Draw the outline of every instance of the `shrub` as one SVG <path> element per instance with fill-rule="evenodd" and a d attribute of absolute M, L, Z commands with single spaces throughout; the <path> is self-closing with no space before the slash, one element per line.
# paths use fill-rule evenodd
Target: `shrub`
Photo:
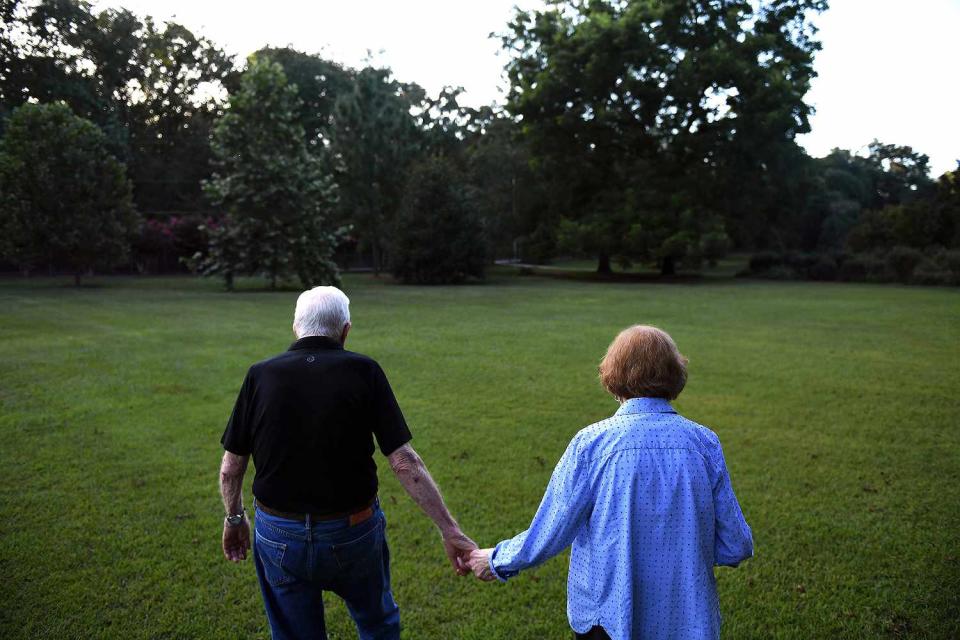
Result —
<path fill-rule="evenodd" d="M 864 256 L 853 254 L 855 255 L 847 256 L 839 267 L 838 274 L 838 279 L 842 281 L 866 281 L 868 276 L 869 267 L 868 266 L 868 259 Z"/>
<path fill-rule="evenodd" d="M 705 259 L 711 267 L 716 266 L 718 260 L 725 257 L 730 248 L 731 242 L 729 237 L 725 232 L 719 231 L 712 231 L 704 234 L 700 237 L 699 246 L 699 254 Z"/>
<path fill-rule="evenodd" d="M 874 254 L 864 253 L 862 254 L 845 254 L 842 261 L 838 261 L 839 265 L 836 279 L 843 281 L 874 282 L 885 282 L 891 280 L 886 261 Z"/>
<path fill-rule="evenodd" d="M 824 281 L 833 281 L 837 279 L 839 270 L 836 261 L 832 258 L 828 256 L 820 256 L 818 260 L 807 270 L 808 277 L 813 280 Z"/>
<path fill-rule="evenodd" d="M 107 137 L 93 122 L 75 115 L 66 104 L 58 103 L 46 105 L 28 103 L 16 109 L 8 120 L 5 135 L 0 141 L 0 246 L 6 258 L 25 269 L 64 266 L 73 271 L 77 285 L 82 275 L 96 267 L 112 267 L 124 261 L 129 253 L 131 239 L 139 228 L 139 219 L 133 206 L 131 185 L 127 179 L 125 166 L 111 154 Z"/>
<path fill-rule="evenodd" d="M 929 251 L 928 255 L 916 266 L 911 281 L 918 284 L 937 285 L 960 285 L 960 251 L 939 248 Z"/>
<path fill-rule="evenodd" d="M 946 269 L 952 274 L 953 282 L 955 284 L 960 284 L 960 249 L 952 249 L 943 252 L 943 262 Z"/>
<path fill-rule="evenodd" d="M 478 211 L 469 197 L 461 177 L 444 158 L 431 158 L 414 168 L 408 181 L 405 195 L 400 207 L 393 244 L 392 274 L 405 283 L 439 284 L 460 282 L 470 277 L 483 277 L 485 261 L 485 247 L 482 224 Z"/>
<path fill-rule="evenodd" d="M 947 285 L 954 284 L 953 274 L 941 263 L 931 258 L 926 258 L 916 266 L 912 277 L 911 282 L 918 284 L 929 285 Z"/>
<path fill-rule="evenodd" d="M 910 281 L 914 271 L 917 266 L 924 258 L 923 254 L 918 250 L 911 247 L 897 246 L 890 250 L 886 258 L 886 262 L 889 268 L 898 281 L 906 283 Z"/>
<path fill-rule="evenodd" d="M 784 264 L 791 268 L 799 274 L 805 276 L 809 270 L 817 263 L 820 258 L 817 254 L 804 253 L 800 252 L 789 252 L 784 257 Z"/>
<path fill-rule="evenodd" d="M 800 278 L 800 274 L 795 270 L 785 265 L 777 265 L 763 273 L 763 277 L 776 280 L 795 280 Z"/>
<path fill-rule="evenodd" d="M 754 253 L 749 262 L 749 271 L 755 274 L 760 274 L 768 271 L 775 267 L 783 264 L 783 258 L 779 253 L 768 251 Z"/>

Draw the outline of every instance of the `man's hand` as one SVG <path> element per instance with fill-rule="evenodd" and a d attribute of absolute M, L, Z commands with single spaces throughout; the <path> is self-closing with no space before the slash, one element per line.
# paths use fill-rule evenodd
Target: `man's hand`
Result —
<path fill-rule="evenodd" d="M 454 569 L 458 575 L 464 576 L 470 573 L 469 559 L 472 551 L 476 550 L 478 546 L 474 541 L 458 530 L 443 535 L 443 543 L 445 551 Z"/>
<path fill-rule="evenodd" d="M 242 484 L 249 457 L 237 455 L 225 450 L 219 474 L 220 490 L 226 514 L 237 514 L 243 509 L 242 502 Z M 231 526 L 225 519 L 222 540 L 223 555 L 230 561 L 237 562 L 246 559 L 246 553 L 250 548 L 250 525 L 245 513 L 243 520 L 238 526 Z"/>
<path fill-rule="evenodd" d="M 404 489 L 440 530 L 446 554 L 457 574 L 462 576 L 469 573 L 468 561 L 469 553 L 478 547 L 473 541 L 462 533 L 457 523 L 447 509 L 438 488 L 422 460 L 410 444 L 406 443 L 387 456 L 391 467 Z"/>
<path fill-rule="evenodd" d="M 490 567 L 490 557 L 493 551 L 492 547 L 485 549 L 477 549 L 471 552 L 468 563 L 475 576 L 480 580 L 489 582 L 497 579 Z"/>
<path fill-rule="evenodd" d="M 240 524 L 233 526 L 224 521 L 224 526 L 222 540 L 222 545 L 225 558 L 233 562 L 239 562 L 246 559 L 247 551 L 251 548 L 250 539 L 250 524 L 245 514 L 243 520 Z"/>

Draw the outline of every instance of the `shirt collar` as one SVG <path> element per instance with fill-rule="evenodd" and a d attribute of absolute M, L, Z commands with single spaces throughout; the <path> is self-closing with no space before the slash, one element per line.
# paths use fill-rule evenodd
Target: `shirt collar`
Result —
<path fill-rule="evenodd" d="M 661 398 L 640 397 L 638 398 L 632 398 L 622 403 L 615 415 L 653 413 L 676 413 L 668 400 Z"/>
<path fill-rule="evenodd" d="M 343 345 L 338 340 L 325 336 L 308 336 L 299 339 L 292 343 L 289 349 L 290 351 L 299 350 L 343 350 Z"/>

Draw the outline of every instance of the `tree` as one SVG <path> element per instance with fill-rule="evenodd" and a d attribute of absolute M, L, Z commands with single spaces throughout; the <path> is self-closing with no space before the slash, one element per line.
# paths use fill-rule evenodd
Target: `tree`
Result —
<path fill-rule="evenodd" d="M 221 112 L 223 84 L 234 74 L 230 59 L 210 41 L 173 22 L 158 25 L 149 17 L 141 19 L 124 9 L 95 12 L 91 4 L 82 0 L 41 0 L 29 3 L 0 0 L 0 116 L 27 101 L 51 102 L 65 101 L 75 113 L 94 122 L 106 133 L 112 152 L 127 165 L 140 211 L 170 213 L 203 209 L 200 181 L 209 175 L 211 126 Z"/>
<path fill-rule="evenodd" d="M 542 203 L 545 199 L 543 186 L 531 169 L 528 145 L 521 136 L 520 125 L 504 113 L 484 107 L 472 114 L 469 133 L 465 137 L 465 166 L 468 181 L 475 191 L 477 205 L 482 215 L 490 256 L 510 256 L 520 259 L 537 261 L 540 257 L 535 246 L 533 235 L 541 221 Z"/>
<path fill-rule="evenodd" d="M 210 176 L 212 153 L 210 141 L 214 124 L 223 112 L 225 100 L 224 86 L 236 73 L 229 57 L 210 41 L 173 22 L 158 25 L 147 16 L 137 32 L 136 75 L 126 85 L 118 100 L 125 110 L 122 120 L 126 129 L 131 173 L 138 205 L 141 210 L 162 214 L 177 214 L 206 211 L 206 204 L 201 187 L 202 181 Z"/>
<path fill-rule="evenodd" d="M 479 213 L 469 195 L 463 179 L 445 158 L 436 155 L 418 164 L 411 173 L 397 219 L 393 239 L 392 274 L 403 282 L 428 284 L 459 283 L 470 277 L 483 278 L 485 259 L 485 246 Z"/>
<path fill-rule="evenodd" d="M 928 175 L 928 158 L 909 147 L 885 144 L 875 140 L 869 145 L 867 155 L 857 155 L 843 149 L 834 149 L 826 157 L 806 162 L 808 170 L 814 176 L 813 183 L 793 220 L 785 218 L 779 223 L 784 232 L 791 227 L 799 227 L 800 232 L 794 242 L 785 245 L 809 251 L 838 251 L 847 246 L 857 251 L 903 244 L 916 247 L 944 243 L 935 239 L 934 228 L 943 229 L 950 223 L 927 214 L 938 190 Z"/>
<path fill-rule="evenodd" d="M 518 11 L 502 43 L 513 54 L 507 68 L 511 84 L 507 107 L 521 122 L 538 170 L 552 188 L 547 204 L 565 223 L 565 235 L 598 255 L 598 270 L 607 271 L 612 257 L 657 261 L 663 273 L 671 273 L 677 261 L 697 252 L 701 233 L 713 234 L 712 247 L 730 220 L 742 228 L 767 226 L 738 223 L 738 218 L 773 214 L 749 209 L 744 191 L 760 194 L 765 205 L 775 201 L 777 169 L 789 159 L 794 136 L 807 130 L 808 106 L 802 101 L 813 75 L 812 56 L 817 47 L 806 14 L 826 8 L 823 0 L 785 0 L 763 3 L 757 12 L 747 0 L 718 3 L 708 0 L 556 1 L 542 11 Z"/>
<path fill-rule="evenodd" d="M 107 138 L 92 122 L 74 115 L 67 105 L 59 103 L 48 105 L 26 104 L 14 110 L 0 145 L 0 233 L 4 238 L 4 253 L 26 271 L 43 265 L 70 267 L 79 286 L 83 273 L 96 267 L 108 267 L 123 261 L 129 250 L 131 237 L 138 228 L 138 218 L 132 203 L 131 186 L 122 163 L 109 153 Z"/>
<path fill-rule="evenodd" d="M 301 104 L 299 120 L 304 128 L 308 148 L 313 148 L 319 145 L 329 144 L 332 138 L 335 105 L 339 97 L 352 91 L 354 71 L 337 62 L 325 59 L 319 56 L 302 52 L 288 47 L 282 48 L 265 47 L 253 55 L 267 57 L 281 65 L 289 83 L 297 87 L 297 94 Z"/>
<path fill-rule="evenodd" d="M 960 246 L 960 190 L 958 186 L 958 171 L 944 173 L 934 185 L 925 185 L 918 196 L 909 188 L 901 194 L 912 196 L 909 200 L 886 204 L 882 208 L 864 210 L 845 238 L 847 246 L 853 251 L 862 252 L 880 249 L 884 250 L 900 246 L 922 249 L 938 247 L 951 248 Z M 880 184 L 889 185 L 902 175 L 898 169 L 893 177 L 881 176 Z M 893 190 L 884 193 L 897 193 Z"/>
<path fill-rule="evenodd" d="M 337 199 L 332 176 L 323 172 L 322 148 L 309 153 L 298 117 L 301 106 L 294 86 L 288 85 L 281 66 L 266 57 L 253 56 L 240 81 L 239 90 L 231 96 L 229 110 L 216 125 L 213 143 L 216 171 L 205 187 L 212 204 L 225 213 L 220 224 L 211 229 L 210 249 L 201 266 L 203 273 L 222 275 L 230 289 L 235 275 L 265 275 L 273 288 L 281 277 L 296 276 L 305 288 L 324 283 L 339 283 L 339 273 L 332 259 L 338 240 L 338 233 L 329 229 L 328 220 Z"/>
<path fill-rule="evenodd" d="M 341 168 L 337 179 L 342 191 L 344 209 L 349 213 L 355 231 L 370 250 L 374 272 L 378 275 L 383 265 L 388 239 L 387 235 L 402 196 L 409 165 L 417 158 L 420 148 L 420 133 L 410 110 L 423 101 L 423 90 L 416 86 L 400 83 L 392 78 L 390 70 L 368 67 L 357 72 L 353 89 L 337 97 L 334 113 L 333 148 Z"/>
<path fill-rule="evenodd" d="M 871 171 L 870 200 L 866 205 L 870 208 L 878 209 L 890 204 L 905 204 L 924 196 L 930 195 L 934 185 L 929 176 L 929 156 L 914 151 L 911 147 L 882 143 L 875 139 L 868 145 L 868 154 L 865 160 Z"/>

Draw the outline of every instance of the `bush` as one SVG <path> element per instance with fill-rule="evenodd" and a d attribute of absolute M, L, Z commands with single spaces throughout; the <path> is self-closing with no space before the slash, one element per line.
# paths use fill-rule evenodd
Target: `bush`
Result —
<path fill-rule="evenodd" d="M 806 279 L 821 281 L 872 282 L 886 282 L 897 281 L 905 283 L 960 285 L 960 250 L 946 250 L 941 248 L 930 250 L 928 256 L 911 247 L 898 246 L 885 253 L 854 253 L 812 254 L 797 252 L 782 254 L 771 252 L 760 252 L 751 257 L 748 269 L 737 275 L 779 280 Z"/>
<path fill-rule="evenodd" d="M 196 213 L 182 216 L 175 215 L 156 217 L 148 217 L 141 226 L 139 234 L 133 243 L 133 263 L 140 273 L 167 273 L 185 270 L 185 262 L 198 253 L 203 253 L 208 245 L 208 236 L 204 229 L 215 227 L 214 219 L 205 219 Z"/>
<path fill-rule="evenodd" d="M 897 246 L 890 250 L 886 257 L 886 262 L 888 267 L 899 282 L 905 283 L 909 282 L 917 265 L 923 261 L 924 257 L 920 251 L 911 247 Z"/>
<path fill-rule="evenodd" d="M 125 261 L 130 251 L 130 241 L 139 227 L 139 219 L 133 205 L 131 184 L 127 179 L 125 166 L 112 155 L 107 137 L 93 122 L 75 115 L 66 104 L 58 103 L 45 105 L 28 103 L 17 108 L 7 122 L 5 135 L 0 141 L 0 244 L 5 260 L 16 263 L 24 270 L 47 267 L 69 267 L 79 285 L 81 276 L 97 267 L 112 267 Z"/>
<path fill-rule="evenodd" d="M 943 265 L 932 259 L 928 258 L 920 263 L 914 270 L 911 282 L 924 285 L 949 285 L 955 283 L 952 273 L 948 270 Z"/>
<path fill-rule="evenodd" d="M 813 280 L 824 281 L 833 281 L 837 279 L 839 270 L 836 261 L 832 258 L 828 256 L 820 256 L 818 260 L 807 270 L 808 277 Z"/>
<path fill-rule="evenodd" d="M 943 251 L 943 263 L 946 269 L 951 273 L 954 284 L 960 284 L 960 250 L 956 249 Z"/>
<path fill-rule="evenodd" d="M 915 267 L 911 281 L 916 284 L 935 285 L 960 285 L 960 251 L 954 250 L 947 250 L 940 248 L 932 251 Z"/>
<path fill-rule="evenodd" d="M 718 260 L 725 257 L 730 248 L 731 242 L 729 237 L 725 232 L 719 231 L 712 231 L 704 234 L 700 237 L 699 246 L 699 253 L 708 263 L 712 267 L 716 266 Z"/>
<path fill-rule="evenodd" d="M 779 253 L 768 251 L 755 253 L 750 259 L 749 264 L 749 271 L 755 274 L 761 274 L 783 264 L 783 258 Z"/>
<path fill-rule="evenodd" d="M 817 254 L 804 253 L 800 252 L 789 252 L 784 257 L 783 263 L 801 275 L 807 275 L 809 270 L 818 262 L 820 258 Z"/>
<path fill-rule="evenodd" d="M 405 195 L 400 207 L 394 238 L 391 270 L 394 276 L 406 283 L 438 284 L 462 282 L 469 277 L 483 277 L 485 261 L 485 245 L 481 220 L 478 211 L 469 197 L 460 175 L 442 158 L 431 158 L 414 168 L 408 181 Z"/>
<path fill-rule="evenodd" d="M 838 279 L 842 281 L 866 281 L 869 273 L 869 260 L 866 256 L 856 255 L 847 256 L 839 266 L 838 275 Z"/>
<path fill-rule="evenodd" d="M 775 280 L 793 280 L 800 279 L 800 275 L 793 269 L 785 265 L 777 265 L 767 271 L 762 273 L 762 277 Z"/>

